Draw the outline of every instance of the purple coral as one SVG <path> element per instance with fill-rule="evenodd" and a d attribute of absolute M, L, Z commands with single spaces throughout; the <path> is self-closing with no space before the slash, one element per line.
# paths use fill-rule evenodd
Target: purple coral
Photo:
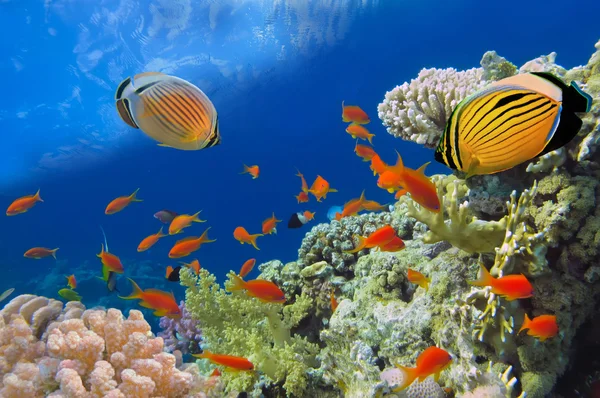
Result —
<path fill-rule="evenodd" d="M 181 319 L 173 319 L 166 317 L 161 317 L 159 325 L 163 330 L 157 334 L 163 338 L 165 347 L 168 352 L 173 352 L 178 349 L 184 354 L 201 352 L 199 347 L 202 337 L 198 320 L 193 319 L 191 314 L 186 309 L 184 301 L 181 301 L 179 307 L 181 311 Z"/>

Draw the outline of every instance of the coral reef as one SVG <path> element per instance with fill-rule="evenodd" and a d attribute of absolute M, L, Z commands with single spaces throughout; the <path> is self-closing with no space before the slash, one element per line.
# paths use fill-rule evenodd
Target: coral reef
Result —
<path fill-rule="evenodd" d="M 202 337 L 199 322 L 193 319 L 186 307 L 183 300 L 179 306 L 181 313 L 181 317 L 177 319 L 166 317 L 161 317 L 159 324 L 162 330 L 158 333 L 158 337 L 162 337 L 167 351 L 172 352 L 177 350 L 184 354 L 196 354 L 201 352 L 199 347 Z"/>

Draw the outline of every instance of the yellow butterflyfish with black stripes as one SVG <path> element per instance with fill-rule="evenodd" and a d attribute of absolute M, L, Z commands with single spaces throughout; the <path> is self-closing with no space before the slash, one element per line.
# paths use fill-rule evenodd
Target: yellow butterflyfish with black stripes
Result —
<path fill-rule="evenodd" d="M 492 174 L 506 170 L 564 146 L 576 136 L 583 123 L 576 113 L 581 112 L 589 112 L 592 100 L 591 96 L 581 90 L 574 81 L 568 86 L 561 80 L 552 74 L 544 72 L 532 72 L 512 76 L 498 81 L 466 98 L 455 107 L 448 121 L 435 153 L 435 159 L 453 169 L 467 172 L 467 178 L 475 175 Z"/>
<path fill-rule="evenodd" d="M 220 144 L 221 140 L 218 121 L 218 114 L 212 102 L 198 87 L 185 80 L 158 72 L 146 72 L 124 79 L 118 87 L 115 94 L 116 107 L 119 115 L 124 122 L 130 126 L 141 130 L 147 135 L 161 143 L 158 145 L 184 150 L 199 150 Z"/>

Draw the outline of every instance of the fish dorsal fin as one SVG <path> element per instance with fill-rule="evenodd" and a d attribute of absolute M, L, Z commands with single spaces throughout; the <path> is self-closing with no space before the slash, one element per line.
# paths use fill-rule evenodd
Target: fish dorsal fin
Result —
<path fill-rule="evenodd" d="M 545 73 L 539 73 L 524 73 L 515 75 L 498 81 L 491 84 L 490 87 L 505 86 L 516 86 L 530 90 L 541 94 L 552 99 L 557 102 L 562 102 L 563 98 L 563 86 L 566 90 L 567 86 L 551 74 Z"/>
<path fill-rule="evenodd" d="M 417 173 L 425 175 L 425 171 L 426 167 L 432 162 L 427 162 L 424 164 L 416 170 Z"/>
<path fill-rule="evenodd" d="M 181 239 L 176 242 L 176 244 L 179 244 L 188 241 L 196 240 L 200 239 L 197 237 L 192 236 L 188 237 Z"/>
<path fill-rule="evenodd" d="M 169 77 L 168 75 L 158 72 L 144 72 L 134 76 L 132 85 L 135 89 L 136 94 L 140 95 L 147 89 L 160 82 L 168 79 Z"/>

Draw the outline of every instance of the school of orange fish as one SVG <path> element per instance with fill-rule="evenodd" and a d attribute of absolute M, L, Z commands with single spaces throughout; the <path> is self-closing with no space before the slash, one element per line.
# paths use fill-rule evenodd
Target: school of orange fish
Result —
<path fill-rule="evenodd" d="M 405 194 L 410 194 L 411 199 L 433 212 L 440 212 L 440 204 L 435 185 L 424 173 L 427 163 L 415 170 L 404 166 L 399 153 L 395 165 L 387 165 L 371 146 L 359 144 L 359 140 L 367 141 L 372 145 L 373 135 L 363 126 L 371 121 L 368 116 L 359 106 L 347 106 L 342 103 L 342 120 L 349 124 L 345 131 L 356 140 L 354 151 L 364 162 L 369 162 L 374 175 L 378 175 L 377 186 L 395 194 L 396 199 Z M 522 299 L 533 296 L 533 287 L 524 275 L 510 275 L 494 278 L 481 264 L 480 277 L 469 283 L 475 286 L 490 287 L 491 292 L 508 300 Z M 438 347 L 429 347 L 418 356 L 415 368 L 400 367 L 406 376 L 395 391 L 405 389 L 416 379 L 423 380 L 431 374 L 437 379 L 442 371 L 450 365 L 453 356 Z M 285 303 L 286 297 L 274 282 L 260 279 L 245 281 L 244 279 L 254 267 L 256 259 L 249 259 L 242 266 L 239 274 L 233 277 L 233 284 L 229 291 L 244 291 L 247 295 L 268 303 Z M 155 316 L 180 317 L 181 313 L 173 293 L 155 289 L 142 290 L 131 278 L 133 292 L 128 296 L 118 296 L 123 299 L 140 299 L 139 305 L 154 310 Z M 202 223 L 206 221 L 199 218 L 200 211 L 194 214 L 177 214 L 164 209 L 155 216 L 168 225 L 168 233 L 163 233 L 163 227 L 156 233 L 148 236 L 141 241 L 137 249 L 139 253 L 149 249 L 161 238 L 182 233 L 194 223 Z M 365 249 L 377 248 L 381 251 L 394 252 L 402 250 L 405 245 L 392 226 L 386 225 L 365 237 L 357 235 L 355 248 L 346 252 L 355 253 Z M 526 314 L 520 332 L 527 329 L 529 334 L 543 341 L 556 335 L 558 331 L 555 315 L 543 315 L 530 319 Z M 98 257 L 101 263 L 102 278 L 111 292 L 115 289 L 116 275 L 125 272 L 120 258 L 102 244 Z M 322 176 L 318 175 L 309 189 L 303 174 L 298 170 L 296 176 L 301 178 L 301 191 L 295 196 L 299 204 L 309 202 L 309 193 L 319 202 L 326 198 L 328 193 L 337 192 Z M 172 259 L 186 257 L 199 250 L 203 244 L 216 241 L 208 237 L 209 226 L 199 237 L 191 236 L 176 241 L 167 256 Z M 242 244 L 249 244 L 259 251 L 256 241 L 258 237 L 276 233 L 276 225 L 281 221 L 273 214 L 262 223 L 262 233 L 250 234 L 242 225 L 235 228 L 232 236 Z M 382 211 L 388 206 L 366 199 L 364 191 L 359 197 L 346 202 L 341 213 L 336 213 L 336 220 L 355 215 L 362 211 Z M 197 355 L 227 369 L 244 370 L 254 370 L 253 364 L 245 358 L 206 352 Z M 8 217 L 26 212 L 39 202 L 43 202 L 39 191 L 33 195 L 24 196 L 13 201 L 5 212 Z M 107 216 L 124 210 L 131 203 L 143 201 L 137 199 L 137 190 L 130 195 L 118 197 L 109 203 L 104 211 Z M 24 257 L 38 259 L 50 256 L 56 258 L 56 249 L 35 247 L 26 251 Z M 408 268 L 407 280 L 427 290 L 430 282 L 429 278 L 417 271 Z M 181 267 L 167 266 L 165 277 L 171 281 L 178 281 Z M 260 169 L 258 165 L 244 166 L 241 174 L 250 174 L 254 180 L 260 177 Z M 315 213 L 308 211 L 297 213 L 297 217 L 303 225 L 313 219 Z M 60 291 L 77 289 L 76 275 L 66 276 L 68 288 Z M 199 274 L 200 264 L 196 259 L 188 263 L 180 263 Z M 334 290 L 331 294 L 331 308 L 334 313 L 338 305 Z M 71 299 L 69 294 L 61 294 L 64 298 Z"/>

